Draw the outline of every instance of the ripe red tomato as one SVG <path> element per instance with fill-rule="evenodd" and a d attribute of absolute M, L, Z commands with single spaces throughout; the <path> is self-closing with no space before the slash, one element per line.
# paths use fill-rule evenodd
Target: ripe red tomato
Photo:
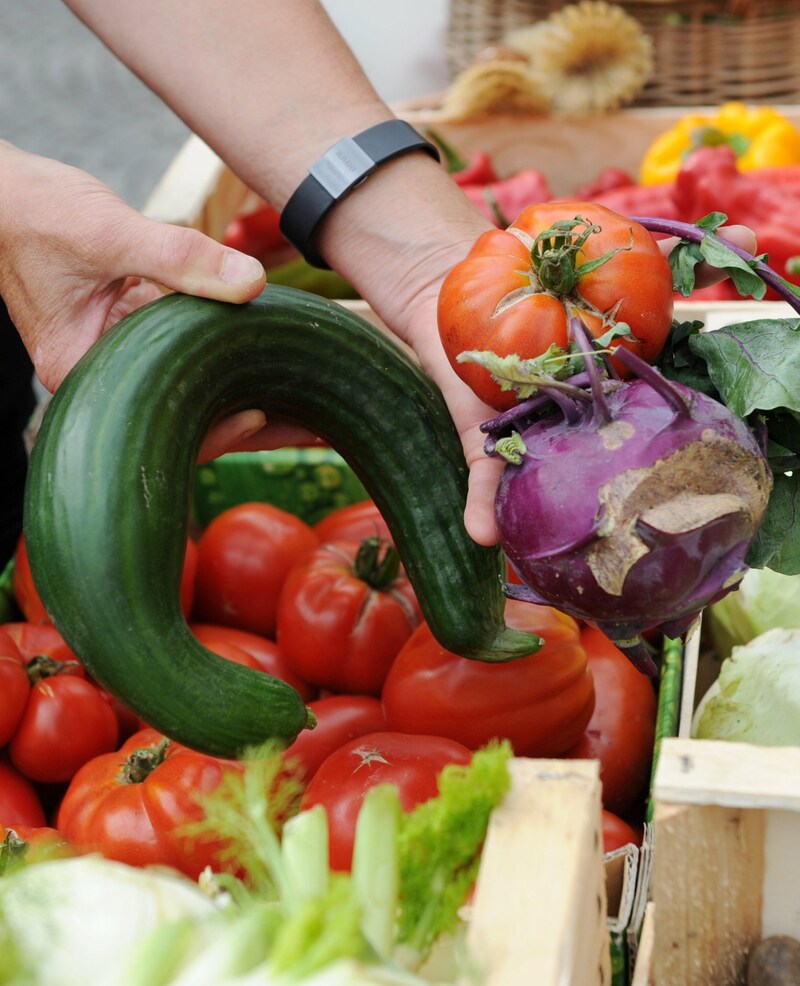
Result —
<path fill-rule="evenodd" d="M 421 613 L 412 587 L 400 565 L 398 553 L 390 543 L 373 537 L 360 542 L 339 540 L 325 543 L 303 557 L 287 575 L 280 597 L 277 618 L 277 640 L 288 662 L 300 677 L 320 687 L 343 693 L 378 695 L 391 665 L 401 647 L 421 620 Z"/>
<path fill-rule="evenodd" d="M 27 622 L 47 624 L 51 622 L 36 588 L 31 571 L 24 537 L 21 533 L 17 543 L 12 574 L 12 591 L 16 602 Z"/>
<path fill-rule="evenodd" d="M 557 756 L 570 748 L 582 734 L 591 717 L 594 703 L 593 683 L 575 620 L 551 608 L 509 599 L 505 609 L 506 622 L 513 628 L 539 634 L 546 642 L 537 653 L 500 665 L 465 659 L 446 650 L 437 642 L 427 625 L 423 623 L 402 648 L 388 674 L 382 693 L 384 710 L 390 729 L 411 733 L 439 733 L 475 750 L 494 738 L 509 739 L 517 756 L 542 757 Z"/>
<path fill-rule="evenodd" d="M 68 841 L 82 851 L 97 851 L 108 857 L 136 866 L 159 864 L 173 866 L 195 880 L 206 865 L 220 870 L 220 842 L 213 840 L 191 839 L 182 828 L 186 823 L 199 820 L 203 812 L 197 798 L 216 788 L 226 772 L 240 770 L 240 764 L 199 753 L 169 741 L 154 729 L 143 729 L 132 736 L 116 751 L 93 758 L 77 772 L 70 783 L 58 809 L 56 827 Z"/>
<path fill-rule="evenodd" d="M 636 341 L 613 342 L 633 348 L 641 357 L 651 362 L 662 349 L 672 324 L 673 294 L 671 270 L 652 235 L 638 224 L 598 204 L 585 201 L 550 201 L 529 206 L 507 229 L 489 230 L 478 238 L 467 257 L 451 270 L 442 285 L 437 309 L 441 340 L 453 369 L 485 402 L 498 409 L 508 409 L 517 402 L 514 390 L 503 391 L 486 369 L 474 363 L 458 362 L 458 355 L 469 350 L 490 351 L 500 356 L 515 354 L 524 359 L 540 356 L 553 344 L 565 351 L 570 348 L 569 321 L 572 314 L 580 315 L 593 335 L 600 336 L 615 322 L 628 323 Z M 593 229 L 574 255 L 574 284 L 564 283 L 564 263 L 542 263 L 531 255 L 535 238 L 558 222 L 578 218 L 585 220 Z M 597 268 L 581 274 L 580 265 L 597 260 L 610 251 L 618 251 Z M 585 232 L 580 225 L 574 232 Z"/>
<path fill-rule="evenodd" d="M 112 707 L 93 683 L 81 677 L 67 673 L 56 673 L 33 684 L 21 719 L 8 747 L 10 759 L 16 768 L 31 780 L 47 783 L 67 782 L 83 764 L 94 757 L 114 749 L 118 741 L 119 723 Z"/>
<path fill-rule="evenodd" d="M 23 715 L 30 688 L 30 682 L 26 673 L 22 656 L 12 638 L 0 628 L 0 747 L 5 746 L 13 735 Z"/>
<path fill-rule="evenodd" d="M 627 822 L 607 810 L 602 811 L 602 832 L 604 853 L 608 853 L 629 844 L 639 846 L 642 840 L 641 835 Z"/>
<path fill-rule="evenodd" d="M 38 793 L 33 783 L 15 768 L 4 755 L 0 755 L 0 824 L 4 826 L 26 825 L 33 826 L 46 826 L 45 813 Z"/>
<path fill-rule="evenodd" d="M 324 517 L 313 526 L 320 543 L 339 539 L 360 541 L 366 538 L 376 536 L 392 541 L 392 537 L 387 524 L 374 501 L 367 499 L 337 509 Z"/>
<path fill-rule="evenodd" d="M 51 624 L 39 624 L 23 621 L 2 624 L 2 628 L 12 639 L 19 650 L 26 665 L 39 656 L 44 656 L 69 665 L 72 673 L 85 676 L 83 666 L 57 629 Z"/>
<path fill-rule="evenodd" d="M 318 697 L 318 689 L 295 674 L 276 642 L 260 635 L 230 627 L 193 623 L 190 628 L 199 641 L 212 650 L 219 653 L 217 647 L 222 644 L 231 645 L 248 654 L 252 659 L 252 666 L 284 681 L 294 687 L 306 702 Z"/>
<path fill-rule="evenodd" d="M 233 626 L 270 637 L 275 633 L 278 596 L 287 573 L 299 557 L 317 545 L 318 539 L 312 528 L 299 517 L 267 503 L 246 503 L 230 508 L 214 518 L 199 538 L 194 611 L 196 621 Z"/>
<path fill-rule="evenodd" d="M 26 863 L 76 856 L 76 852 L 55 828 L 45 825 L 37 826 L 15 824 L 7 827 L 0 826 L 0 842 L 4 851 L 8 852 L 11 859 L 24 859 Z"/>
<path fill-rule="evenodd" d="M 316 772 L 322 762 L 338 748 L 361 736 L 386 730 L 387 726 L 381 703 L 377 698 L 357 695 L 331 695 L 309 703 L 309 708 L 316 716 L 316 726 L 312 729 L 303 730 L 283 754 L 285 762 L 291 765 L 300 781 L 306 783 Z"/>
<path fill-rule="evenodd" d="M 471 751 L 455 741 L 438 736 L 405 734 L 394 732 L 380 732 L 360 737 L 340 747 L 324 760 L 307 786 L 301 801 L 301 810 L 322 804 L 328 814 L 330 839 L 330 865 L 333 870 L 348 870 L 351 864 L 356 821 L 364 796 L 371 787 L 385 783 L 396 784 L 403 809 L 408 810 L 438 794 L 438 775 L 448 763 L 468 764 L 471 759 Z"/>
<path fill-rule="evenodd" d="M 610 811 L 624 816 L 644 794 L 648 785 L 654 745 L 657 710 L 657 698 L 651 679 L 637 671 L 623 653 L 600 631 L 586 626 L 581 633 L 581 638 L 595 682 L 596 700 L 594 712 L 584 734 L 566 756 L 575 759 L 596 759 L 600 761 L 600 776 L 603 788 L 603 805 Z"/>

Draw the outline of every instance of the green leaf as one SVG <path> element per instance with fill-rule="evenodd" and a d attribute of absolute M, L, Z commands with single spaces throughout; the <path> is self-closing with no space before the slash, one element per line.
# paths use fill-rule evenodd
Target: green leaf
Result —
<path fill-rule="evenodd" d="M 800 574 L 800 526 L 796 522 L 800 509 L 800 473 L 790 474 L 778 474 L 773 477 L 774 484 L 763 523 L 752 543 L 746 559 L 748 566 L 755 568 L 767 567 L 786 576 Z"/>
<path fill-rule="evenodd" d="M 719 212 L 712 212 L 701 218 L 695 225 L 707 231 L 715 232 L 728 221 L 728 217 L 725 213 Z"/>
<path fill-rule="evenodd" d="M 458 362 L 470 362 L 484 367 L 503 391 L 515 390 L 520 400 L 534 395 L 540 385 L 564 377 L 573 371 L 570 369 L 572 357 L 559 347 L 552 344 L 547 351 L 538 357 L 530 359 L 524 359 L 515 354 L 501 357 L 493 352 L 473 350 L 460 353 L 457 358 Z"/>
<path fill-rule="evenodd" d="M 690 340 L 703 329 L 703 323 L 696 320 L 689 322 L 675 322 L 665 345 L 656 362 L 656 366 L 666 378 L 697 390 L 719 401 L 719 395 L 709 376 L 708 369 L 705 359 L 691 350 Z"/>
<path fill-rule="evenodd" d="M 699 245 L 684 241 L 680 241 L 672 250 L 669 255 L 669 261 L 672 272 L 674 289 L 687 298 L 695 289 L 695 267 L 703 259 Z"/>
<path fill-rule="evenodd" d="M 700 251 L 704 260 L 714 267 L 725 272 L 733 281 L 739 293 L 743 296 L 751 296 L 758 300 L 762 299 L 766 292 L 766 285 L 762 278 L 754 271 L 753 266 L 758 260 L 766 262 L 766 256 L 762 255 L 749 261 L 742 258 L 721 241 L 714 233 L 708 233 L 703 239 L 700 245 Z"/>
<path fill-rule="evenodd" d="M 785 413 L 776 411 L 770 413 L 766 416 L 770 447 L 769 451 L 770 459 L 774 457 L 776 461 L 791 456 L 797 456 L 800 452 L 800 418 L 791 412 Z M 784 472 L 791 471 L 792 467 L 776 468 L 776 471 Z"/>
<path fill-rule="evenodd" d="M 800 319 L 761 319 L 725 327 L 715 331 L 692 335 L 688 340 L 691 351 L 705 359 L 710 377 L 724 404 L 743 419 L 756 410 L 786 409 L 800 414 L 800 351 L 797 336 L 800 331 Z"/>
<path fill-rule="evenodd" d="M 520 465 L 527 450 L 523 440 L 519 433 L 515 431 L 509 436 L 498 439 L 495 445 L 495 452 L 502 457 L 508 462 L 515 465 Z"/>
<path fill-rule="evenodd" d="M 595 344 L 601 349 L 605 349 L 609 348 L 612 342 L 618 339 L 625 339 L 631 341 L 637 341 L 635 336 L 629 324 L 625 322 L 616 322 L 602 334 L 594 337 Z"/>

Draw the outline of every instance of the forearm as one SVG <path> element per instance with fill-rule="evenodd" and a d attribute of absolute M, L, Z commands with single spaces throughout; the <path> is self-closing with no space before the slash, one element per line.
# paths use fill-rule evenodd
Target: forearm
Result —
<path fill-rule="evenodd" d="M 391 116 L 320 4 L 312 0 L 190 0 L 136 0 L 65 0 L 68 6 L 153 90 L 244 179 L 280 208 L 307 171 L 307 166 L 341 136 L 343 127 L 354 133 Z"/>
<path fill-rule="evenodd" d="M 257 192 L 280 209 L 306 174 L 311 163 L 342 137 L 352 135 L 393 115 L 375 92 L 320 4 L 312 0 L 237 0 L 235 5 L 215 0 L 139 0 L 65 0 L 70 8 Z M 320 228 L 317 245 L 324 257 L 362 292 L 390 325 L 414 345 L 408 308 L 464 254 L 479 233 L 488 226 L 442 169 L 424 154 L 413 153 L 382 167 L 333 211 Z"/>

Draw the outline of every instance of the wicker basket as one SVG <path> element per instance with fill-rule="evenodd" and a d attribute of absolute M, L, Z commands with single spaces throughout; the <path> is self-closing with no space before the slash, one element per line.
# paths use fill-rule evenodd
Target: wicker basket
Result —
<path fill-rule="evenodd" d="M 800 101 L 800 0 L 622 0 L 617 4 L 640 23 L 654 43 L 655 70 L 635 106 L 714 105 L 731 99 L 755 103 L 791 103 Z M 503 38 L 508 31 L 541 20 L 568 4 L 554 0 L 450 0 L 448 35 L 448 57 L 451 74 L 460 72 L 479 50 Z"/>

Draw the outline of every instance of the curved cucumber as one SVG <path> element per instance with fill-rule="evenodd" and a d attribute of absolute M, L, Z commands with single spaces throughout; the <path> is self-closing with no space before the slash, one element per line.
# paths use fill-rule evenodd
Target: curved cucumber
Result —
<path fill-rule="evenodd" d="M 67 377 L 48 408 L 31 460 L 25 507 L 26 540 L 36 583 L 52 619 L 98 681 L 153 726 L 182 743 L 216 755 L 231 756 L 272 736 L 288 743 L 307 723 L 307 709 L 294 690 L 276 679 L 217 657 L 195 641 L 181 612 L 179 594 L 193 476 L 200 442 L 212 424 L 228 413 L 253 407 L 297 421 L 325 438 L 353 468 L 385 516 L 427 621 L 441 645 L 466 657 L 501 662 L 535 651 L 539 639 L 504 626 L 503 554 L 472 542 L 462 525 L 468 475 L 460 441 L 438 388 L 384 333 L 337 304 L 291 288 L 270 286 L 253 302 L 239 306 L 178 295 L 167 296 L 128 316 L 94 345 Z"/>

